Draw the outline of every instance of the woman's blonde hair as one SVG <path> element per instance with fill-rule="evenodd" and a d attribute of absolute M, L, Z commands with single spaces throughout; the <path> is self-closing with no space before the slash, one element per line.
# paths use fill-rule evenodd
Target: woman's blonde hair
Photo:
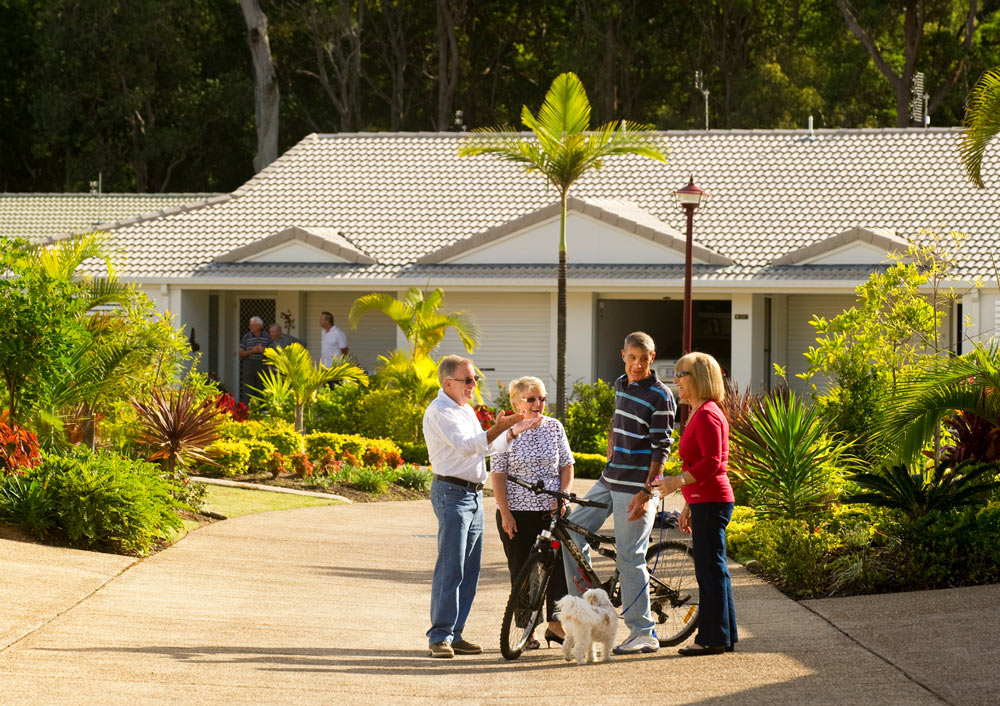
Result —
<path fill-rule="evenodd" d="M 512 407 L 518 401 L 524 398 L 526 393 L 532 389 L 537 389 L 541 396 L 546 396 L 546 389 L 544 384 L 541 379 L 531 376 L 525 376 L 510 382 L 508 388 L 509 395 Z"/>
<path fill-rule="evenodd" d="M 691 352 L 676 361 L 675 368 L 681 367 L 690 374 L 689 378 L 698 398 L 705 401 L 710 400 L 720 403 L 725 399 L 725 389 L 721 367 L 714 357 L 706 353 L 700 352 Z"/>

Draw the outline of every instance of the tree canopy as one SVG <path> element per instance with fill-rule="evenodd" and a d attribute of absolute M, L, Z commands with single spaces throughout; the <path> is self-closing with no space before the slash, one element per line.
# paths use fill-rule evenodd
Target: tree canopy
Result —
<path fill-rule="evenodd" d="M 960 125 L 970 89 L 985 71 L 1000 64 L 1000 0 L 797 0 L 781 3 L 741 0 L 643 2 L 639 0 L 478 0 L 261 0 L 280 91 L 279 153 L 310 132 L 389 130 L 424 131 L 467 129 L 512 122 L 524 104 L 540 105 L 553 76 L 575 72 L 591 95 L 596 125 L 626 118 L 661 129 L 704 128 L 705 96 L 694 85 L 694 71 L 702 72 L 711 129 L 804 127 L 812 114 L 818 127 L 905 127 L 910 77 L 923 72 L 933 126 Z M 256 145 L 253 61 L 240 4 L 232 0 L 108 0 L 98 9 L 79 0 L 0 0 L 0 189 L 7 191 L 84 191 L 100 176 L 106 191 L 231 191 L 252 175 Z"/>

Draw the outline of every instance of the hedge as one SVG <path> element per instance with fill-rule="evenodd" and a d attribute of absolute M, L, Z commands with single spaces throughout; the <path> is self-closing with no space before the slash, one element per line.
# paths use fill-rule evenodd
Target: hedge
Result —
<path fill-rule="evenodd" d="M 321 459 L 327 448 L 332 450 L 336 458 L 340 459 L 345 452 L 349 452 L 359 460 L 369 448 L 374 448 L 386 454 L 394 453 L 402 456 L 400 448 L 392 441 L 388 439 L 373 439 L 354 434 L 342 434 L 323 432 L 313 432 L 305 436 L 306 453 L 312 460 Z"/>

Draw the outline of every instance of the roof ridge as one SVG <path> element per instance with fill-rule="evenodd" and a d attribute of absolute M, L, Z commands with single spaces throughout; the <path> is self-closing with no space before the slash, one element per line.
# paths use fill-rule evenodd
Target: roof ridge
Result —
<path fill-rule="evenodd" d="M 798 135 L 821 134 L 825 135 L 844 134 L 908 134 L 919 135 L 960 132 L 966 128 L 960 126 L 935 126 L 924 128 L 902 128 L 896 127 L 874 128 L 815 128 L 811 130 L 807 127 L 799 128 L 771 129 L 762 128 L 714 129 L 706 130 L 702 129 L 684 130 L 673 129 L 652 131 L 652 134 L 678 136 L 757 135 Z M 387 131 L 324 133 L 312 133 L 308 136 L 320 139 L 355 138 L 431 137 L 459 139 L 480 136 L 481 133 L 466 131 L 401 131 L 397 132 Z M 516 134 L 527 136 L 533 135 L 530 131 L 520 130 Z"/>
<path fill-rule="evenodd" d="M 223 192 L 184 192 L 150 193 L 114 192 L 104 192 L 97 194 L 86 192 L 0 192 L 0 197 L 34 197 L 45 198 L 60 197 L 64 198 L 75 197 L 97 198 L 110 196 L 136 198 L 169 198 L 196 197 L 192 200 L 216 196 Z"/>

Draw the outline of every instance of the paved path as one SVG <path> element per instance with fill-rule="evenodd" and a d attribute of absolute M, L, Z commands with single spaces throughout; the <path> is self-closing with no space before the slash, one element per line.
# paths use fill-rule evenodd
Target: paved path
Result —
<path fill-rule="evenodd" d="M 0 702 L 5 706 L 28 704 L 263 704 L 474 703 L 861 704 L 997 704 L 1000 587 L 794 603 L 738 566 L 733 566 L 741 638 L 737 653 L 697 659 L 680 658 L 672 650 L 579 668 L 564 663 L 556 649 L 542 649 L 511 663 L 501 659 L 497 635 L 509 579 L 488 502 L 485 567 L 467 635 L 488 647 L 485 655 L 433 661 L 425 655 L 430 576 L 434 557 L 435 523 L 428 501 L 317 507 L 243 517 L 202 527 L 165 552 L 142 561 L 0 540 Z"/>

